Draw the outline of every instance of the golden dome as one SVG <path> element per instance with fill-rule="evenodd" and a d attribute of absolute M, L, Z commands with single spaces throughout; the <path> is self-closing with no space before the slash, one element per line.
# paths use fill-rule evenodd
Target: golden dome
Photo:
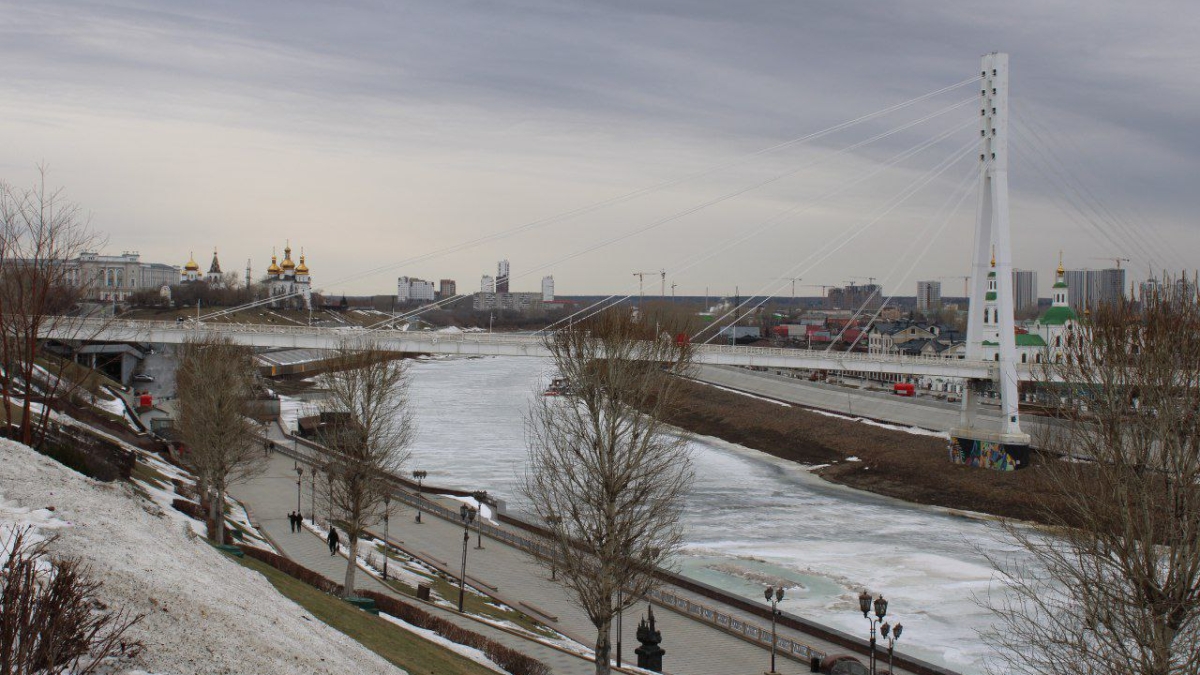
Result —
<path fill-rule="evenodd" d="M 189 261 L 185 264 L 184 269 L 187 271 L 198 271 L 200 268 L 199 264 L 194 260 L 194 254 L 189 252 Z"/>
<path fill-rule="evenodd" d="M 1060 249 L 1059 261 L 1059 265 L 1057 269 L 1057 276 L 1061 276 L 1065 274 L 1065 271 L 1062 260 L 1062 252 Z"/>
<path fill-rule="evenodd" d="M 267 270 L 268 274 L 279 274 L 281 270 L 277 263 L 277 259 L 275 255 L 272 255 L 271 263 Z"/>
<path fill-rule="evenodd" d="M 284 270 L 290 270 L 294 269 L 296 265 L 291 259 L 291 251 L 290 244 L 285 246 L 285 256 L 280 266 Z"/>
<path fill-rule="evenodd" d="M 305 257 L 303 252 L 300 257 L 299 265 L 295 267 L 296 274 L 309 274 L 309 269 L 305 263 Z"/>

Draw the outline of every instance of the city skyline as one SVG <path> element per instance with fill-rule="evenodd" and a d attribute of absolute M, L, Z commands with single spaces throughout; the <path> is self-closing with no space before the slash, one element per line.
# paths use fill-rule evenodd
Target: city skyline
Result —
<path fill-rule="evenodd" d="M 970 109 L 784 179 L 583 256 L 568 256 L 838 151 L 849 144 L 970 96 L 970 85 L 913 108 L 912 113 L 672 186 L 565 221 L 405 265 L 398 263 L 698 172 L 969 78 L 981 53 L 998 47 L 1012 53 L 1014 107 L 1052 141 L 1087 192 L 1050 191 L 1014 138 L 1013 189 L 1014 266 L 1040 272 L 1038 295 L 1046 298 L 1060 248 L 1070 269 L 1103 269 L 1105 258 L 1128 257 L 1129 282 L 1162 271 L 1196 266 L 1180 254 L 1200 249 L 1192 219 L 1196 201 L 1185 177 L 1200 173 L 1196 142 L 1186 115 L 1164 115 L 1149 101 L 1170 99 L 1177 110 L 1196 110 L 1200 95 L 1175 73 L 1198 59 L 1183 17 L 1197 11 L 1183 2 L 1138 9 L 1118 4 L 1056 7 L 1016 2 L 986 24 L 976 23 L 990 4 L 877 8 L 765 5 L 735 12 L 718 3 L 689 4 L 609 7 L 580 3 L 469 7 L 451 3 L 357 11 L 315 7 L 126 4 L 118 8 L 70 3 L 9 6 L 0 49 L 7 62 L 23 64 L 0 79 L 0 181 L 31 185 L 38 162 L 109 238 L 108 254 L 137 249 L 147 261 L 183 265 L 189 252 L 217 249 L 235 272 L 250 258 L 257 278 L 270 262 L 262 254 L 283 239 L 305 242 L 316 286 L 328 293 L 369 294 L 394 290 L 397 276 L 457 279 L 465 290 L 503 258 L 513 260 L 512 288 L 535 291 L 543 275 L 554 274 L 560 295 L 637 291 L 633 271 L 665 268 L 680 294 L 789 294 L 787 276 L 804 276 L 804 283 L 842 285 L 848 278 L 876 274 L 887 293 L 910 295 L 919 279 L 968 274 L 974 199 L 969 196 L 909 276 L 898 262 L 970 168 L 960 163 L 840 254 L 788 275 L 788 268 L 831 233 L 866 222 L 897 192 L 974 133 L 970 127 L 918 161 L 899 165 L 743 244 L 722 246 L 731 237 L 849 180 L 911 144 L 969 118 Z M 1094 229 L 1053 202 L 1085 202 L 1102 195 Z M 714 249 L 720 254 L 676 276 L 674 270 Z M 1124 250 L 1123 225 L 1146 250 Z"/>

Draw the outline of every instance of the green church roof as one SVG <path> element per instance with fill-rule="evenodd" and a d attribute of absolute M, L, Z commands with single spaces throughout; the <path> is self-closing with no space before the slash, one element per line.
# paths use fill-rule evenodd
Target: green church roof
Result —
<path fill-rule="evenodd" d="M 1043 347 L 1047 346 L 1041 335 L 1033 334 L 1018 333 L 1014 335 L 1016 347 Z M 990 341 L 985 341 L 981 344 L 985 346 L 998 346 L 998 343 Z"/>
<path fill-rule="evenodd" d="M 1067 321 L 1078 319 L 1075 313 L 1069 306 L 1052 306 L 1038 319 L 1039 323 L 1046 325 L 1064 325 Z"/>

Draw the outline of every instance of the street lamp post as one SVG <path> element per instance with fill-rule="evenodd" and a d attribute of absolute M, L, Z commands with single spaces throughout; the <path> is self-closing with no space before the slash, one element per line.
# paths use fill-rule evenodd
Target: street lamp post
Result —
<path fill-rule="evenodd" d="M 880 627 L 880 632 L 883 637 L 888 640 L 888 671 L 889 675 L 893 675 L 894 671 L 893 666 L 893 656 L 895 643 L 900 637 L 904 627 L 898 622 L 893 628 L 885 621 Z"/>
<path fill-rule="evenodd" d="M 302 512 L 301 501 L 302 477 L 304 471 L 303 467 L 297 465 L 295 469 L 297 474 L 297 513 Z"/>
<path fill-rule="evenodd" d="M 421 470 L 412 470 L 412 476 L 418 483 L 418 490 L 416 511 L 415 520 L 417 524 L 421 524 L 421 500 L 423 499 L 422 490 L 422 481 L 427 475 L 427 471 Z"/>
<path fill-rule="evenodd" d="M 314 465 L 311 470 L 312 484 L 312 488 L 310 494 L 310 520 L 315 526 L 316 522 L 315 499 L 317 488 L 317 469 Z"/>
<path fill-rule="evenodd" d="M 782 586 L 777 588 L 769 586 L 764 591 L 764 596 L 767 602 L 771 603 L 772 617 L 772 622 L 771 626 L 772 634 L 770 673 L 776 673 L 776 657 L 777 641 L 776 624 L 778 613 L 777 605 L 784 598 L 784 589 Z"/>
<path fill-rule="evenodd" d="M 469 526 L 476 516 L 476 510 L 463 503 L 460 508 L 460 517 L 464 527 L 462 557 L 460 576 L 460 589 L 458 603 L 458 612 L 463 612 L 465 593 L 465 578 L 466 570 L 467 552 L 469 541 Z"/>
<path fill-rule="evenodd" d="M 551 527 L 552 533 L 557 537 L 558 526 L 562 521 L 560 516 L 551 515 L 546 517 L 546 521 Z M 552 581 L 556 580 L 557 554 L 555 550 L 552 547 L 549 552 L 551 559 L 551 579 Z"/>
<path fill-rule="evenodd" d="M 479 550 L 485 549 L 482 545 L 482 506 L 489 503 L 487 490 L 479 490 L 472 493 L 472 497 L 477 501 L 480 506 L 480 516 L 477 520 L 476 526 L 477 530 L 477 544 L 476 549 Z"/>
<path fill-rule="evenodd" d="M 388 552 L 390 547 L 389 538 L 390 504 L 391 495 L 386 492 L 383 497 L 383 501 L 385 508 L 384 515 L 385 531 L 383 543 L 384 547 L 383 576 L 385 583 L 388 578 Z"/>
<path fill-rule="evenodd" d="M 623 597 L 623 587 L 619 586 L 617 590 L 617 602 L 616 606 L 618 610 L 617 615 L 616 664 L 619 669 L 622 664 L 622 639 Z"/>
<path fill-rule="evenodd" d="M 877 671 L 876 662 L 876 625 L 883 620 L 886 615 L 888 603 L 882 594 L 873 600 L 868 592 L 864 589 L 859 596 L 859 608 L 862 612 L 864 617 L 868 619 L 870 624 L 870 675 L 876 675 Z M 870 616 L 873 608 L 875 616 Z"/>

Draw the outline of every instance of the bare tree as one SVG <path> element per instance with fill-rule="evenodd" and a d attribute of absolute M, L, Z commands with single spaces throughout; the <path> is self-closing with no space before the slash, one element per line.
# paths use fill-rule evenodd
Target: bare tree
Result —
<path fill-rule="evenodd" d="M 357 544 L 367 527 L 376 523 L 382 516 L 384 498 L 391 486 L 387 476 L 396 475 L 408 457 L 408 447 L 416 431 L 409 406 L 407 368 L 404 362 L 369 339 L 343 342 L 332 361 L 330 371 L 320 377 L 320 386 L 327 392 L 320 407 L 330 421 L 324 428 L 320 440 L 330 451 L 324 466 L 329 482 L 328 492 L 335 518 L 341 519 L 351 554 L 348 562 L 343 586 L 347 598 L 354 594 Z"/>
<path fill-rule="evenodd" d="M 1039 467 L 1052 487 L 1041 511 L 1049 533 L 1009 523 L 1005 529 L 1025 555 L 1025 561 L 992 560 L 1005 577 L 1009 593 L 988 599 L 999 623 L 984 637 L 996 647 L 999 672 L 1059 675 L 1129 673 L 1137 675 L 1194 675 L 1200 672 L 1200 457 L 1200 307 L 1194 297 L 1182 302 L 1152 302 L 1141 309 L 1125 302 L 1101 308 L 1068 332 L 1062 361 L 1049 366 L 1045 388 L 1062 402 L 1059 412 L 1066 429 L 1045 439 L 1046 448 L 1074 460 L 1050 461 Z"/>
<path fill-rule="evenodd" d="M 523 492 L 537 516 L 546 524 L 554 556 L 540 562 L 556 574 L 596 628 L 595 659 L 597 675 L 609 673 L 610 629 L 613 617 L 642 598 L 656 583 L 652 570 L 670 559 L 682 545 L 681 510 L 693 476 L 685 439 L 661 422 L 661 413 L 673 404 L 679 379 L 690 363 L 691 349 L 686 340 L 677 340 L 675 326 L 633 320 L 627 311 L 612 310 L 548 336 L 545 343 L 560 376 L 569 380 L 570 397 L 544 397 L 534 404 L 526 422 L 530 452 Z"/>
<path fill-rule="evenodd" d="M 78 205 L 67 201 L 60 190 L 47 190 L 43 169 L 36 186 L 25 190 L 0 182 L 0 365 L 3 369 L 0 385 L 4 419 L 17 440 L 32 446 L 40 445 L 48 430 L 50 415 L 35 415 L 34 404 L 38 396 L 48 404 L 71 394 L 82 382 L 66 376 L 70 361 L 60 359 L 46 359 L 39 365 L 47 335 L 55 332 L 60 340 L 87 339 L 82 333 L 88 325 L 66 315 L 80 311 L 80 303 L 87 290 L 86 280 L 76 278 L 79 270 L 68 263 L 84 251 L 93 250 L 103 242 L 89 227 Z"/>
<path fill-rule="evenodd" d="M 247 416 L 249 405 L 255 394 L 255 371 L 250 349 L 233 343 L 225 336 L 200 336 L 181 345 L 178 351 L 176 378 L 180 415 L 180 433 L 187 450 L 184 459 L 199 477 L 201 495 L 207 498 L 213 537 L 219 543 L 224 541 L 224 509 L 226 492 L 230 484 L 260 472 L 265 466 L 265 457 L 254 437 L 256 426 Z"/>

